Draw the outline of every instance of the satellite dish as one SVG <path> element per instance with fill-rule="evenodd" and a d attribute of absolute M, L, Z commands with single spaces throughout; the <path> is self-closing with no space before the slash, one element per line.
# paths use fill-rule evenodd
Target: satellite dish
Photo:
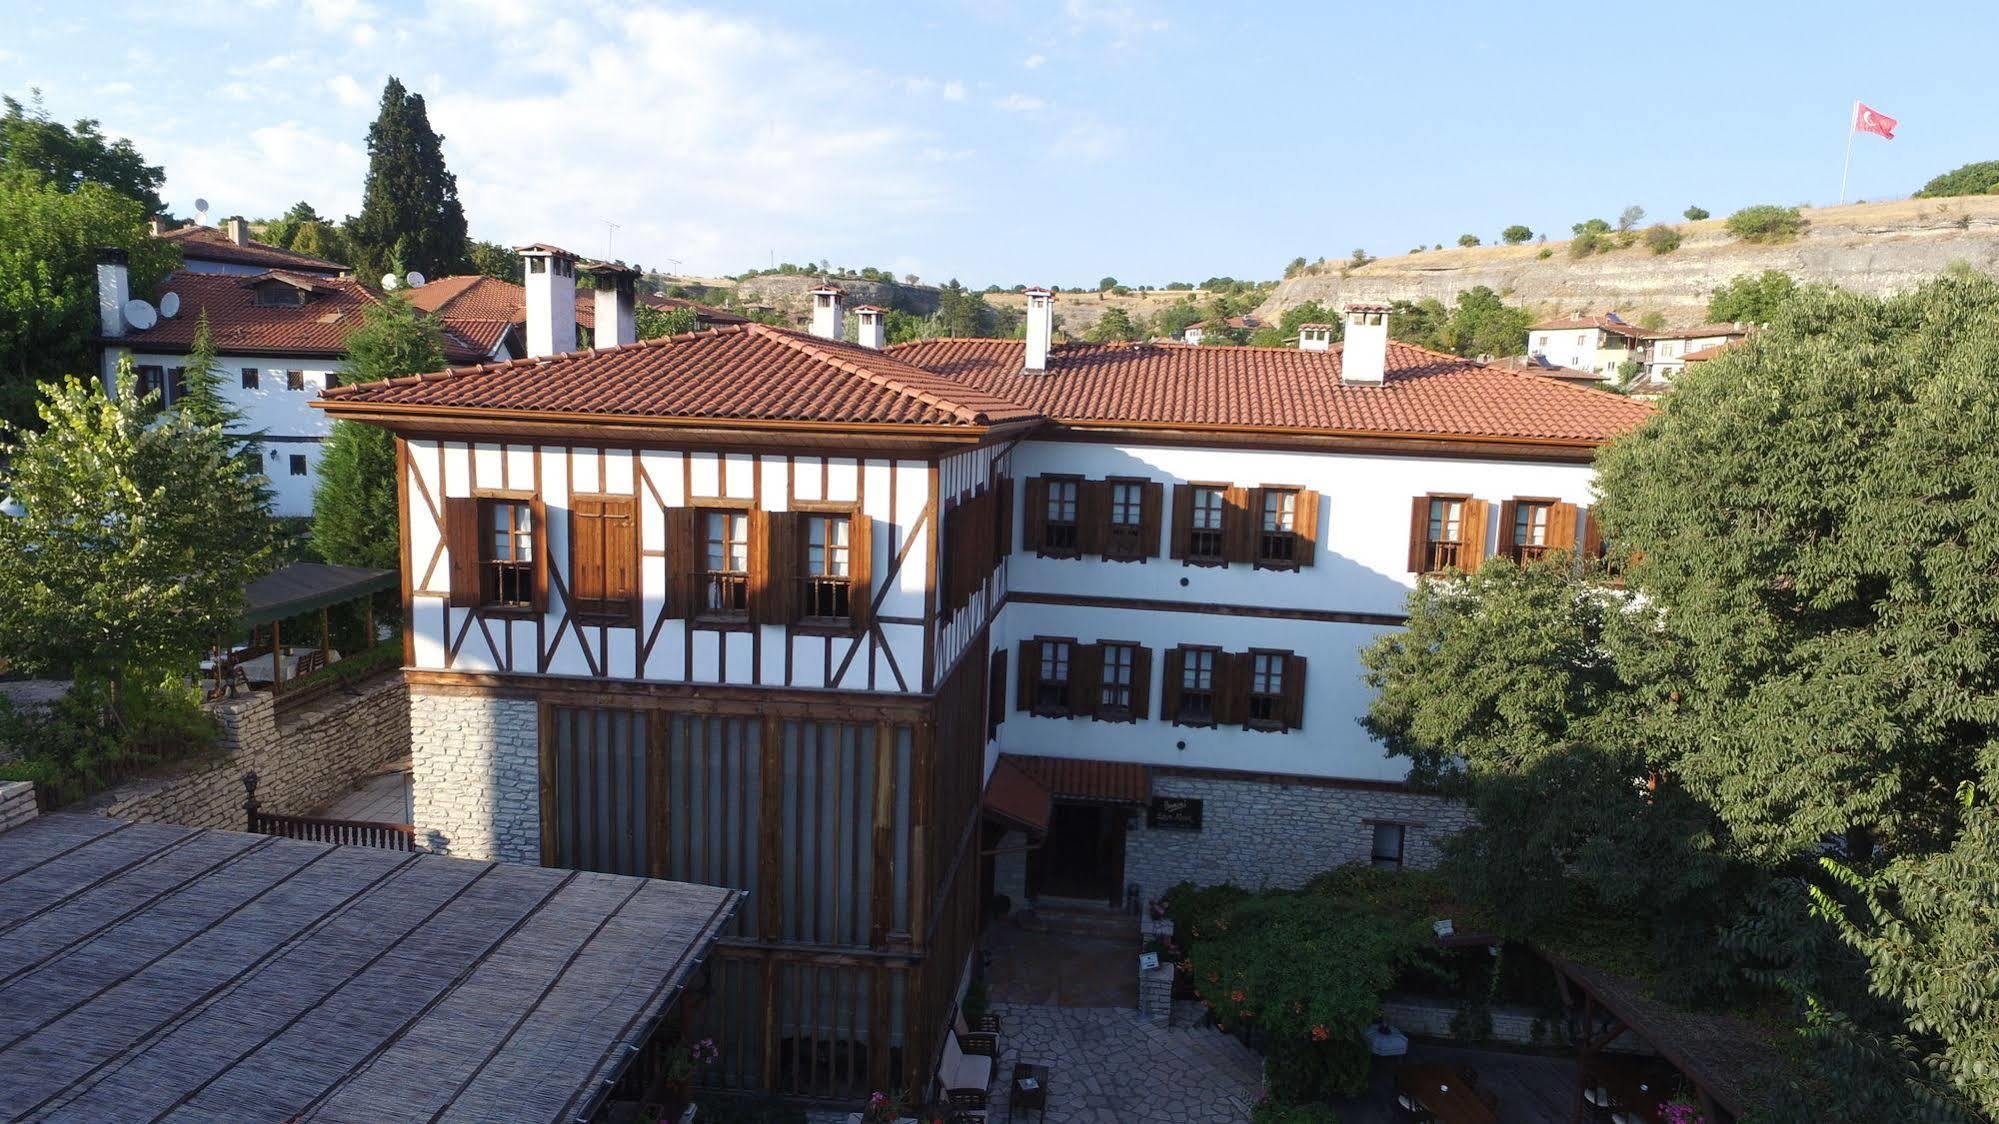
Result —
<path fill-rule="evenodd" d="M 381 287 L 386 291 L 396 289 L 400 283 L 396 275 L 392 273 L 385 273 L 380 280 Z"/>
<path fill-rule="evenodd" d="M 198 211 L 205 212 L 208 210 L 210 205 L 207 199 L 203 198 L 198 198 L 193 202 Z"/>
<path fill-rule="evenodd" d="M 195 200 L 196 216 L 196 221 L 198 225 L 205 225 L 209 208 L 209 201 L 205 198 L 198 198 Z"/>
<path fill-rule="evenodd" d="M 405 275 L 404 279 L 408 286 L 412 288 L 422 287 L 426 282 L 426 278 L 421 272 L 412 270 Z"/>
<path fill-rule="evenodd" d="M 169 292 L 163 295 L 159 303 L 159 309 L 160 315 L 166 318 L 172 318 L 178 314 L 181 304 L 178 294 L 173 292 Z"/>
<path fill-rule="evenodd" d="M 157 323 L 158 315 L 153 306 L 146 301 L 135 299 L 126 302 L 123 307 L 125 319 L 133 328 L 142 331 L 149 329 Z"/>

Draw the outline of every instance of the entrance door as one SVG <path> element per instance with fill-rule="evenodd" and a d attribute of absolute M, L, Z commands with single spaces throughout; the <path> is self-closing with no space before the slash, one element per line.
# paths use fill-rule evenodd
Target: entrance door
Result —
<path fill-rule="evenodd" d="M 1101 805 L 1058 802 L 1053 805 L 1047 838 L 1042 847 L 1029 854 L 1029 891 L 1035 898 L 1052 897 L 1101 901 L 1113 906 L 1121 905 L 1124 831 L 1124 814 L 1118 809 Z"/>

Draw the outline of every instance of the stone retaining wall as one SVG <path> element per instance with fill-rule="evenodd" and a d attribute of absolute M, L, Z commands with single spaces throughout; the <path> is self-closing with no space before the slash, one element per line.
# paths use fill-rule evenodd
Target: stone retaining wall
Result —
<path fill-rule="evenodd" d="M 91 798 L 76 809 L 133 821 L 166 822 L 190 827 L 241 830 L 245 829 L 243 773 L 255 771 L 260 778 L 257 795 L 262 811 L 281 814 L 307 814 L 351 790 L 356 783 L 408 755 L 410 744 L 408 693 L 401 672 L 390 672 L 357 685 L 355 693 L 336 692 L 278 717 L 269 694 L 254 693 L 207 704 L 221 728 L 214 754 L 173 774 L 130 781 Z"/>
<path fill-rule="evenodd" d="M 410 696 L 413 819 L 418 846 L 445 855 L 538 865 L 540 861 L 539 752 L 537 707 L 529 700 L 427 693 L 417 691 Z"/>
<path fill-rule="evenodd" d="M 40 812 L 34 784 L 27 781 L 0 782 L 0 833 L 10 829 L 36 817 Z"/>

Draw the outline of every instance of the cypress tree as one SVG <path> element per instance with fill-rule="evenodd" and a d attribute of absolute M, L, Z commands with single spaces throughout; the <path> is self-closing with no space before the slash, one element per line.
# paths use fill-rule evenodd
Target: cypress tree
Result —
<path fill-rule="evenodd" d="M 352 252 L 363 277 L 373 278 L 388 270 L 419 270 L 432 277 L 465 270 L 468 259 L 467 223 L 457 192 L 456 178 L 445 165 L 440 136 L 430 128 L 423 96 L 409 93 L 393 76 L 385 84 L 378 116 L 369 131 L 367 142 L 370 158 L 361 211 L 348 230 Z"/>

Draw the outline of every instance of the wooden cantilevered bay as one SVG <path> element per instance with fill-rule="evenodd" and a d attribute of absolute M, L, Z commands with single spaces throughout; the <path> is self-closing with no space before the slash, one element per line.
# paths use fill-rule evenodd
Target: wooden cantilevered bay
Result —
<path fill-rule="evenodd" d="M 597 1118 L 609 1092 L 660 1027 L 738 905 L 739 894 L 728 889 L 68 815 L 51 815 L 0 834 L 0 1119 L 50 1121 L 158 1120 L 187 1121 L 586 1121 Z"/>

